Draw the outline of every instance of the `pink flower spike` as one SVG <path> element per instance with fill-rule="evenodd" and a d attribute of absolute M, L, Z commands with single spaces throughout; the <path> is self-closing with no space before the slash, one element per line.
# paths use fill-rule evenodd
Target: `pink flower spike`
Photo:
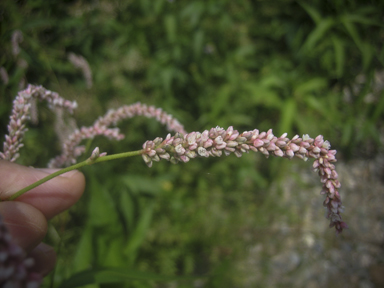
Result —
<path fill-rule="evenodd" d="M 65 166 L 76 162 L 76 158 L 81 155 L 75 153 L 76 147 L 85 139 L 90 139 L 100 135 L 117 140 L 123 139 L 124 135 L 119 133 L 119 129 L 110 127 L 111 125 L 115 125 L 119 121 L 139 115 L 144 115 L 147 117 L 154 118 L 167 126 L 167 129 L 178 133 L 177 139 L 180 143 L 184 141 L 184 136 L 186 133 L 182 125 L 174 118 L 160 109 L 153 106 L 149 106 L 139 103 L 135 103 L 135 104 L 123 106 L 115 110 L 110 110 L 103 116 L 98 118 L 91 127 L 84 127 L 79 131 L 74 131 L 73 134 L 69 136 L 68 140 L 63 143 L 62 150 L 62 154 L 51 160 L 48 166 L 52 168 Z M 169 143 L 169 137 L 166 141 L 165 145 L 169 145 L 173 143 L 173 139 L 171 143 Z M 193 141 L 193 133 L 190 137 L 190 141 Z"/>
<path fill-rule="evenodd" d="M 175 164 L 179 162 L 187 162 L 197 157 L 220 157 L 224 154 L 228 155 L 233 154 L 238 157 L 250 151 L 259 152 L 267 157 L 271 155 L 288 158 L 297 157 L 305 161 L 310 158 L 314 160 L 313 167 L 317 171 L 323 186 L 320 193 L 326 197 L 324 203 L 332 226 L 335 226 L 338 233 L 348 226 L 341 219 L 340 213 L 344 210 L 339 193 L 340 184 L 334 163 L 336 159 L 336 150 L 330 150 L 331 144 L 320 135 L 313 139 L 306 133 L 301 139 L 297 134 L 291 139 L 287 138 L 287 133 L 282 134 L 278 139 L 270 128 L 267 132 L 261 132 L 257 129 L 240 133 L 231 126 L 225 129 L 218 126 L 202 132 L 195 132 L 187 133 L 179 122 L 160 108 L 139 103 L 131 105 L 126 105 L 114 110 L 109 110 L 104 116 L 100 117 L 89 127 L 71 127 L 68 138 L 62 142 L 62 153 L 50 162 L 49 167 L 60 167 L 76 163 L 77 157 L 84 153 L 85 149 L 81 142 L 86 139 L 92 139 L 97 136 L 102 136 L 119 141 L 125 137 L 115 125 L 120 121 L 140 115 L 152 118 L 166 125 L 169 130 L 177 133 L 173 136 L 169 133 L 164 141 L 160 138 L 145 142 L 142 146 L 141 154 L 145 163 L 150 167 L 155 162 L 165 159 Z M 19 154 L 19 150 L 23 147 L 22 139 L 27 129 L 26 124 L 30 117 L 31 101 L 35 99 L 44 100 L 53 108 L 67 109 L 70 113 L 77 107 L 77 103 L 61 98 L 57 93 L 47 90 L 40 86 L 29 85 L 27 89 L 19 92 L 14 102 L 13 109 L 8 128 L 8 133 L 3 144 L 3 150 L 0 154 L 0 158 L 10 161 L 15 161 Z M 89 159 L 96 159 L 107 154 L 99 152 L 99 148 L 95 148 Z"/>

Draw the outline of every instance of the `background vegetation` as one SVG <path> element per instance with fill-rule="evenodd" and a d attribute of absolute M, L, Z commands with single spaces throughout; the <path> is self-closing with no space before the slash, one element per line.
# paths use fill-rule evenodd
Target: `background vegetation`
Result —
<path fill-rule="evenodd" d="M 217 126 L 226 127 L 231 125 L 240 131 L 257 128 L 264 131 L 273 128 L 275 133 L 324 135 L 339 152 L 338 159 L 374 156 L 381 148 L 379 135 L 383 128 L 384 99 L 380 82 L 384 60 L 383 1 L 342 0 L 326 1 L 321 0 L 309 1 L 277 0 L 271 1 L 147 0 L 133 1 L 2 1 L 0 5 L 0 64 L 8 73 L 9 82 L 2 81 L 0 87 L 0 135 L 5 134 L 12 102 L 22 82 L 41 85 L 79 103 L 75 116 L 79 125 L 90 125 L 110 108 L 139 101 L 160 107 L 180 120 L 188 131 L 200 131 Z M 289 213 L 279 201 L 280 192 L 270 193 L 270 186 L 282 187 L 281 178 L 291 172 L 291 163 L 284 159 L 264 159 L 262 155 L 249 154 L 240 159 L 233 156 L 221 159 L 198 159 L 186 164 L 155 163 L 149 170 L 140 157 L 98 165 L 84 169 L 87 180 L 87 190 L 80 202 L 72 209 L 53 220 L 47 241 L 57 247 L 60 256 L 55 274 L 46 279 L 45 287 L 74 287 L 63 282 L 78 272 L 86 270 L 90 273 L 71 280 L 83 280 L 98 274 L 97 282 L 111 282 L 111 277 L 96 273 L 100 267 L 118 267 L 123 273 L 112 279 L 125 284 L 94 284 L 90 287 L 243 287 L 234 264 L 247 253 L 247 245 L 256 242 L 276 224 L 276 216 L 285 213 L 287 226 L 300 227 L 302 219 L 297 213 Z M 39 122 L 30 126 L 19 163 L 26 165 L 43 166 L 61 150 L 53 127 L 54 117 L 44 105 L 39 105 Z M 119 125 L 126 134 L 125 141 L 111 143 L 103 139 L 97 139 L 91 144 L 110 154 L 139 149 L 144 142 L 167 133 L 164 127 L 152 120 L 137 117 Z M 89 62 L 93 75 L 93 86 L 88 89 L 83 75 L 67 60 L 70 52 L 83 56 Z M 11 36 L 18 29 L 23 35 L 20 52 L 16 57 L 12 51 Z M 325 221 L 320 212 L 318 221 Z"/>

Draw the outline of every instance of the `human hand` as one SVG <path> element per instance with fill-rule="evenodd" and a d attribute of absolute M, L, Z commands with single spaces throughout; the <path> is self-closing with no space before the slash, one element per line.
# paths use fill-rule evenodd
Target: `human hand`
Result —
<path fill-rule="evenodd" d="M 24 249 L 28 256 L 34 258 L 35 262 L 33 270 L 43 276 L 49 273 L 54 267 L 56 260 L 56 254 L 53 248 L 41 242 L 47 231 L 47 220 L 71 207 L 81 196 L 85 187 L 85 179 L 83 174 L 76 170 L 73 170 L 54 178 L 43 184 L 31 190 L 19 197 L 14 201 L 6 201 L 0 202 L 0 213 L 4 222 L 13 238 L 14 243 Z M 57 170 L 58 169 L 37 169 L 23 166 L 0 159 L 0 199 L 4 200 L 19 190 L 35 182 Z"/>

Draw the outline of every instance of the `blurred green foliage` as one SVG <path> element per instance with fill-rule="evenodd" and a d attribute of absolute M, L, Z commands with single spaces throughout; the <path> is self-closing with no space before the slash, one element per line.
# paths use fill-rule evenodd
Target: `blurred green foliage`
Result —
<path fill-rule="evenodd" d="M 383 128 L 384 108 L 382 69 L 384 59 L 383 0 L 319 1 L 276 0 L 272 1 L 147 0 L 135 1 L 70 1 L 1 1 L 0 6 L 0 66 L 7 70 L 9 81 L 0 85 L 0 135 L 5 134 L 12 101 L 22 82 L 42 85 L 80 104 L 75 116 L 80 125 L 89 125 L 109 108 L 138 101 L 159 106 L 180 120 L 188 131 L 198 131 L 219 125 L 225 128 L 230 125 L 241 131 L 257 128 L 264 131 L 273 128 L 276 134 L 323 134 L 344 157 L 369 156 L 381 149 L 379 135 Z M 107 271 L 101 271 L 100 267 L 119 267 L 127 270 L 127 277 L 119 278 L 126 287 L 155 287 L 168 287 L 158 281 L 172 275 L 180 287 L 192 287 L 201 280 L 208 287 L 234 287 L 240 283 L 231 263 L 245 253 L 244 233 L 256 227 L 267 228 L 273 223 L 274 213 L 285 212 L 276 201 L 277 194 L 265 193 L 272 182 L 278 182 L 279 176 L 289 171 L 289 164 L 283 159 L 264 159 L 259 155 L 249 155 L 243 158 L 199 159 L 186 164 L 155 163 L 149 170 L 140 159 L 127 159 L 85 169 L 88 183 L 85 195 L 75 207 L 51 222 L 60 237 L 49 236 L 48 240 L 59 247 L 60 255 L 53 284 L 76 285 L 64 280 L 85 269 L 95 269 L 70 279 L 98 283 L 86 287 L 116 287 Z M 31 125 L 25 139 L 25 147 L 19 162 L 26 165 L 42 166 L 61 150 L 53 129 L 54 117 L 44 105 L 39 105 L 40 122 Z M 97 139 L 91 144 L 110 154 L 138 149 L 145 140 L 166 135 L 165 129 L 152 120 L 137 118 L 120 124 L 127 138 L 119 143 L 110 143 L 104 139 Z M 66 59 L 70 52 L 85 56 L 92 70 L 94 86 L 89 90 L 81 73 Z M 13 54 L 11 36 L 18 29 L 23 35 L 18 56 Z M 299 223 L 298 215 L 287 215 L 291 224 Z M 188 280 L 175 277 L 187 275 L 195 277 Z M 126 281 L 133 274 L 138 277 Z"/>

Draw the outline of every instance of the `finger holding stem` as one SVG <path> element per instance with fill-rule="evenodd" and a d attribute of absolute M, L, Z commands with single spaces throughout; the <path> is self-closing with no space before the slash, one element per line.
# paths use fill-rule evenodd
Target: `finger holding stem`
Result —
<path fill-rule="evenodd" d="M 14 200 L 25 193 L 34 188 L 58 176 L 73 170 L 82 168 L 82 167 L 102 162 L 107 161 L 123 158 L 135 156 L 143 154 L 143 150 L 132 151 L 128 152 L 114 154 L 110 155 L 106 155 L 106 153 L 99 153 L 99 149 L 97 146 L 93 151 L 90 157 L 84 161 L 75 164 L 57 171 L 43 178 L 20 190 L 3 201 L 10 201 Z"/>

